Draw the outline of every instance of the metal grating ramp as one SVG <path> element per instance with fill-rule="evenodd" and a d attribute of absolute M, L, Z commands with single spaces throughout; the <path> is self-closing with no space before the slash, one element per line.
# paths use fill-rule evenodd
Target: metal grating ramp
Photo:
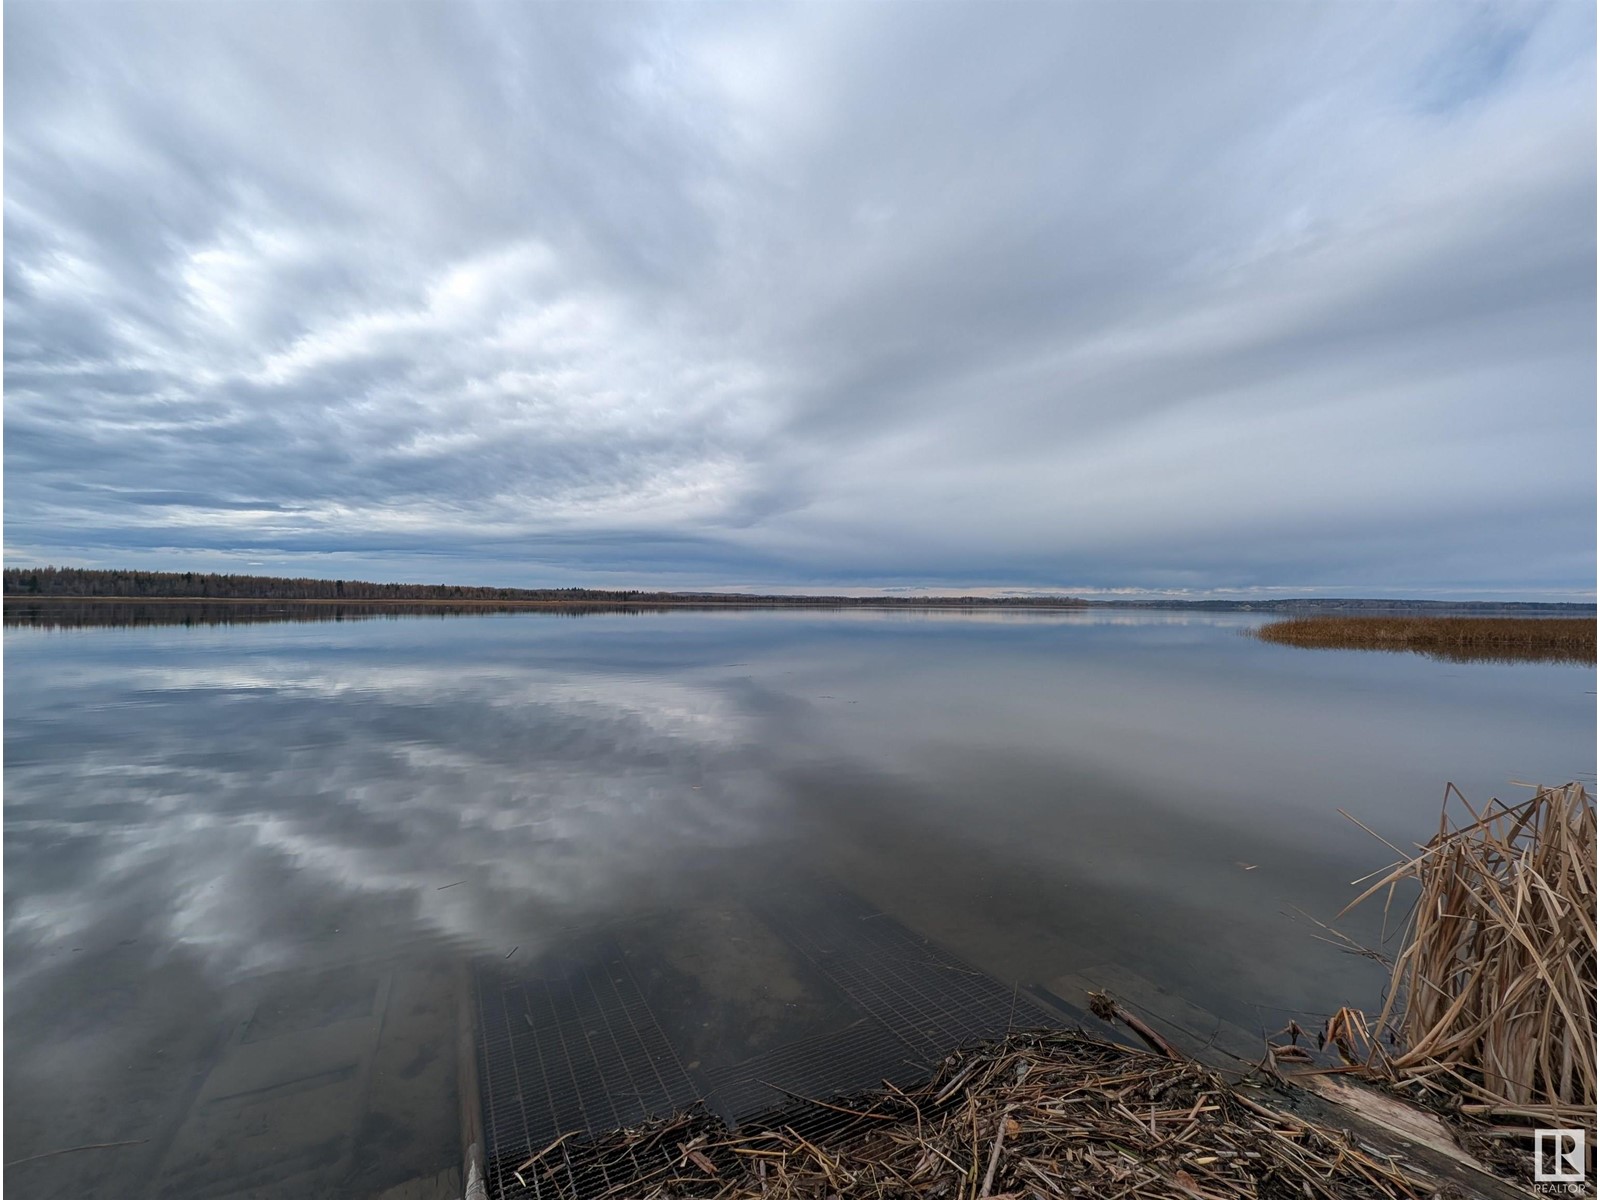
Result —
<path fill-rule="evenodd" d="M 720 1024 L 685 1023 L 685 1013 L 718 1012 L 737 1024 L 739 1012 L 699 1006 L 684 994 L 695 987 L 693 979 L 661 969 L 648 938 L 605 938 L 581 953 L 546 959 L 533 970 L 511 971 L 499 962 L 477 968 L 480 1074 L 490 1195 L 512 1199 L 599 1194 L 627 1179 L 607 1179 L 593 1161 L 566 1155 L 582 1137 L 701 1105 L 730 1125 L 794 1113 L 809 1099 L 825 1099 L 877 1087 L 886 1079 L 902 1087 L 923 1078 L 938 1060 L 960 1045 L 1003 1034 L 1012 1026 L 1060 1025 L 1063 1017 L 964 963 L 853 896 L 831 889 L 812 889 L 801 895 L 750 909 L 815 993 L 826 996 L 824 1027 L 796 1025 L 788 1038 L 754 1052 Z M 519 1183 L 512 1169 L 566 1133 L 580 1136 L 556 1149 Z M 705 1047 L 709 1031 L 717 1052 L 698 1050 L 686 1067 L 693 1046 Z M 665 1146 L 642 1151 L 665 1155 Z"/>
<path fill-rule="evenodd" d="M 1011 1024 L 1019 994 L 851 896 L 837 892 L 804 905 L 789 904 L 762 910 L 764 918 L 798 953 L 830 979 L 864 1014 L 876 1019 L 902 1039 L 912 1053 L 939 1058 L 967 1040 L 1004 1033 Z M 1039 1014 L 1029 1013 L 1031 1024 L 1039 1024 Z"/>
<path fill-rule="evenodd" d="M 498 966 L 480 965 L 476 972 L 480 1082 L 487 1170 L 492 1196 L 541 1195 L 540 1189 L 524 1190 L 516 1181 L 511 1169 L 564 1133 L 626 1127 L 694 1105 L 700 1097 L 640 993 L 626 962 L 609 941 L 584 958 L 547 960 L 537 976 L 513 976 Z M 583 1191 L 551 1191 L 547 1194 L 583 1194 Z M 580 1181 L 567 1180 L 573 1190 Z"/>
<path fill-rule="evenodd" d="M 713 1079 L 715 1107 L 739 1122 L 794 1097 L 820 1099 L 879 1086 L 885 1080 L 904 1086 L 924 1076 L 938 1060 L 960 1045 L 1002 1035 L 1016 1023 L 1032 1027 L 1061 1024 L 1058 1015 L 1038 1009 L 1025 994 L 1006 987 L 849 894 L 835 891 L 811 894 L 801 901 L 757 908 L 764 920 L 800 958 L 837 989 L 860 1018 L 850 1027 L 738 1063 Z"/>

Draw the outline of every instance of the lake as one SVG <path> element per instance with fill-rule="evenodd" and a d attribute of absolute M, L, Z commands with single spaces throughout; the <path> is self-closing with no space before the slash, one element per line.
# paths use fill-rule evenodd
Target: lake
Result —
<path fill-rule="evenodd" d="M 1158 612 L 829 612 L 772 610 L 570 616 L 535 613 L 207 626 L 5 630 L 5 985 L 7 1182 L 29 1197 L 367 1195 L 459 1164 L 453 1038 L 464 961 L 532 965 L 600 931 L 648 944 L 697 980 L 692 1024 L 707 1056 L 726 1043 L 778 1045 L 803 1015 L 804 993 L 763 957 L 745 913 L 823 885 L 871 908 L 1009 987 L 1039 984 L 1060 992 L 1101 966 L 1156 985 L 1252 1036 L 1380 999 L 1385 969 L 1319 938 L 1364 877 L 1395 855 L 1338 809 L 1403 847 L 1432 835 L 1447 780 L 1475 801 L 1526 796 L 1521 784 L 1593 780 L 1596 671 L 1580 666 L 1442 662 L 1407 654 L 1294 650 L 1242 636 L 1259 615 Z M 1337 923 L 1365 945 L 1379 942 L 1382 912 L 1370 905 Z"/>

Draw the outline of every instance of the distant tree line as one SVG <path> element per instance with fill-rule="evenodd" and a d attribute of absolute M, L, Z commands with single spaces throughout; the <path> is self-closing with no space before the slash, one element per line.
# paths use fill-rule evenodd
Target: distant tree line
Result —
<path fill-rule="evenodd" d="M 296 622 L 340 622 L 428 617 L 437 619 L 528 612 L 529 605 L 510 602 L 309 602 L 213 600 L 147 600 L 97 597 L 47 597 L 36 599 L 8 596 L 3 613 L 4 626 L 43 629 L 72 629 L 94 627 L 138 627 L 162 625 L 201 626 Z M 559 604 L 548 607 L 543 616 L 567 618 L 620 613 L 663 613 L 661 606 Z"/>
<path fill-rule="evenodd" d="M 500 602 L 564 604 L 619 604 L 768 605 L 830 607 L 861 606 L 967 607 L 1001 605 L 1027 607 L 1080 606 L 1085 602 L 1068 597 L 869 597 L 769 595 L 572 588 L 533 589 L 390 583 L 187 572 L 158 572 L 45 567 L 4 569 L 4 595 L 14 598 L 205 599 L 218 600 Z"/>

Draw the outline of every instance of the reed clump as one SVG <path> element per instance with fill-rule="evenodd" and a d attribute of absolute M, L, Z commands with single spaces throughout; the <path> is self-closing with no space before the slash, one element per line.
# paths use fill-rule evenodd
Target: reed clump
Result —
<path fill-rule="evenodd" d="M 909 1091 L 892 1087 L 832 1103 L 808 1101 L 731 1131 L 703 1112 L 686 1113 L 581 1141 L 563 1138 L 523 1161 L 492 1169 L 508 1197 L 695 1197 L 707 1200 L 918 1197 L 978 1200 L 1117 1196 L 1129 1200 L 1268 1200 L 1435 1197 L 1439 1188 L 1392 1158 L 1358 1144 L 1345 1132 L 1267 1107 L 1205 1067 L 1067 1032 L 1021 1033 L 949 1056 L 931 1080 Z"/>
<path fill-rule="evenodd" d="M 1451 661 L 1535 661 L 1595 664 L 1596 660 L 1596 621 L 1589 618 L 1496 618 L 1448 617 L 1306 616 L 1263 625 L 1250 631 L 1257 638 L 1274 643 L 1318 649 L 1364 649 L 1419 653 Z"/>
<path fill-rule="evenodd" d="M 1437 836 L 1383 874 L 1353 904 L 1383 893 L 1390 904 L 1398 888 L 1414 885 L 1421 889 L 1403 928 L 1388 999 L 1374 1029 L 1393 1032 L 1400 1048 L 1384 1051 L 1377 1036 L 1346 1049 L 1346 1058 L 1359 1057 L 1397 1082 L 1415 1084 L 1469 1115 L 1556 1127 L 1588 1124 L 1596 1109 L 1596 811 L 1594 798 L 1576 782 L 1561 788 L 1540 788 L 1530 800 L 1511 806 L 1494 799 L 1480 812 L 1449 787 Z"/>

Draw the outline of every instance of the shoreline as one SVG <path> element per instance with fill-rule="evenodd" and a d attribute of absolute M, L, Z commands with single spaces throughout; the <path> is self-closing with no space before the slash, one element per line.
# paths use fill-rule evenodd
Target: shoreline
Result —
<path fill-rule="evenodd" d="M 868 609 L 896 611 L 910 609 L 947 610 L 992 609 L 1058 611 L 1077 611 L 1095 606 L 1087 603 L 1061 602 L 1014 602 L 983 600 L 934 601 L 858 600 L 846 597 L 811 600 L 804 598 L 714 600 L 703 598 L 672 600 L 586 599 L 554 600 L 335 598 L 89 596 L 42 596 L 6 594 L 3 603 L 110 603 L 134 605 L 209 604 L 272 606 L 424 607 L 431 608 L 629 608 L 634 609 L 719 608 Z"/>
<path fill-rule="evenodd" d="M 1513 621 L 1594 619 L 1598 609 L 1593 604 L 1525 602 L 1347 600 L 1325 599 L 1266 601 L 1174 600 L 1146 601 L 964 597 L 901 599 L 892 597 L 806 596 L 747 597 L 729 594 L 684 594 L 675 598 L 631 598 L 617 594 L 569 598 L 422 597 L 331 597 L 88 595 L 5 593 L 0 599 L 6 604 L 57 604 L 343 606 L 447 608 L 563 609 L 568 608 L 699 609 L 740 608 L 922 610 L 1092 611 L 1101 610 L 1227 613 L 1252 613 L 1286 616 L 1284 623 L 1313 616 L 1348 618 L 1402 617 L 1420 621 L 1469 618 Z"/>
<path fill-rule="evenodd" d="M 703 1108 L 687 1108 L 629 1127 L 562 1136 L 528 1154 L 486 1164 L 490 1192 L 501 1196 L 696 1195 L 732 1200 L 779 1196 L 831 1196 L 846 1200 L 905 1194 L 986 1197 L 1081 1196 L 1108 1190 L 1141 1200 L 1182 1196 L 1219 1200 L 1298 1194 L 1378 1199 L 1464 1194 L 1499 1200 L 1525 1195 L 1508 1158 L 1494 1165 L 1458 1144 L 1473 1137 L 1470 1123 L 1451 1121 L 1372 1086 L 1332 1082 L 1327 1069 L 1279 1070 L 1267 1044 L 1259 1066 L 1220 1068 L 1169 1046 L 1152 1051 L 1070 1029 L 1015 1031 L 1002 1038 L 955 1048 L 917 1085 L 816 1098 L 795 1095 L 761 1118 L 731 1126 Z"/>

